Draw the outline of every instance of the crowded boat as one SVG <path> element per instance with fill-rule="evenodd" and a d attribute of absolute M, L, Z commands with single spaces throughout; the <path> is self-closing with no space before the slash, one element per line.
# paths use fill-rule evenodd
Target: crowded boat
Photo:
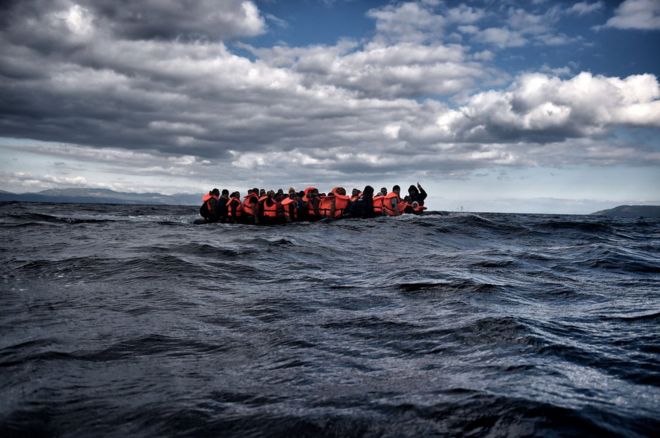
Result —
<path fill-rule="evenodd" d="M 360 190 L 354 188 L 349 196 L 344 187 L 335 187 L 327 193 L 322 193 L 315 187 L 308 187 L 301 191 L 297 191 L 292 187 L 286 192 L 282 189 L 275 191 L 255 188 L 249 189 L 244 197 L 237 191 L 231 193 L 226 189 L 220 190 L 215 188 L 203 197 L 199 211 L 202 218 L 196 223 L 215 223 L 213 222 L 252 224 L 278 224 L 303 221 L 329 221 L 345 218 L 371 218 L 381 216 L 398 216 L 404 214 L 422 214 L 426 208 L 424 204 L 427 194 L 418 182 L 408 188 L 408 194 L 402 197 L 400 187 L 396 184 L 389 193 L 385 186 L 377 192 L 369 185 Z"/>

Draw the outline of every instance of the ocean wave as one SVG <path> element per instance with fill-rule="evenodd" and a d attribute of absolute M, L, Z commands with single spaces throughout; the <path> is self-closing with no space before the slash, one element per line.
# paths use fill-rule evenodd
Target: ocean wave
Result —
<path fill-rule="evenodd" d="M 0 361 L 3 397 L 0 409 L 0 436 L 308 435 L 321 436 L 531 435 L 554 436 L 593 435 L 651 436 L 658 428 L 657 412 L 660 349 L 655 328 L 660 320 L 657 273 L 660 239 L 656 222 L 584 216 L 515 215 L 459 213 L 298 224 L 275 227 L 221 224 L 201 227 L 190 225 L 197 208 L 172 207 L 39 205 L 17 203 L 0 207 L 0 287 L 2 291 Z"/>

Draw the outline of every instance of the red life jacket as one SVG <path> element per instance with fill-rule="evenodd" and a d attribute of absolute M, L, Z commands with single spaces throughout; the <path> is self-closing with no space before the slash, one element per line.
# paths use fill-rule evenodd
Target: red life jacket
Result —
<path fill-rule="evenodd" d="M 399 206 L 402 202 L 399 196 L 394 192 L 389 192 L 384 198 L 383 205 L 382 203 L 383 211 L 389 216 L 395 216 L 400 214 Z M 392 204 L 392 200 L 397 200 L 397 206 L 396 211 Z"/>

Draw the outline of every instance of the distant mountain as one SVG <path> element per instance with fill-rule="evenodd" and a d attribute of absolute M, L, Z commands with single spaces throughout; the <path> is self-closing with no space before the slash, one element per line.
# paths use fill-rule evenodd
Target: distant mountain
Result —
<path fill-rule="evenodd" d="M 52 202 L 59 203 L 99 203 L 122 204 L 191 205 L 196 205 L 201 203 L 201 195 L 183 194 L 165 195 L 158 193 L 136 193 L 118 192 L 107 189 L 79 188 L 71 188 L 69 189 L 52 189 L 46 190 L 36 193 L 28 193 L 18 194 L 2 191 L 0 191 L 0 201 Z"/>
<path fill-rule="evenodd" d="M 644 205 L 623 205 L 617 207 L 592 213 L 594 215 L 601 215 L 613 217 L 627 217 L 631 218 L 644 217 L 660 218 L 660 206 Z"/>

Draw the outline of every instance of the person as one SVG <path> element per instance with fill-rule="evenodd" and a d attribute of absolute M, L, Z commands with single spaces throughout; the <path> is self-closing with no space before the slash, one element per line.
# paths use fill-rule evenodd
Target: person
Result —
<path fill-rule="evenodd" d="M 384 197 L 388 194 L 388 192 L 386 188 L 387 187 L 382 187 L 380 190 L 380 195 Z"/>
<path fill-rule="evenodd" d="M 327 219 L 331 218 L 336 219 L 343 216 L 350 202 L 350 197 L 346 196 L 346 190 L 342 187 L 336 187 L 331 190 L 329 194 L 320 198 L 319 209 L 320 216 Z"/>
<path fill-rule="evenodd" d="M 277 223 L 278 219 L 278 204 L 275 199 L 275 193 L 273 190 L 269 190 L 264 197 L 259 198 L 259 208 L 260 216 L 264 223 L 272 224 Z"/>
<path fill-rule="evenodd" d="M 242 206 L 243 216 L 243 221 L 247 223 L 259 224 L 259 199 L 257 194 L 259 193 L 258 189 L 248 190 L 248 193 L 243 200 Z"/>
<path fill-rule="evenodd" d="M 228 209 L 227 204 L 229 200 L 229 192 L 227 189 L 223 189 L 220 196 L 218 200 L 218 204 L 217 208 L 219 221 L 223 222 L 223 223 L 227 221 L 228 217 Z"/>
<path fill-rule="evenodd" d="M 290 190 L 288 194 L 283 196 L 285 196 L 281 203 L 285 220 L 288 222 L 292 222 L 298 220 L 298 208 L 297 195 L 295 190 Z"/>
<path fill-rule="evenodd" d="M 297 221 L 306 221 L 308 213 L 308 205 L 305 199 L 305 191 L 300 191 L 297 195 L 297 201 L 296 205 L 297 215 Z"/>
<path fill-rule="evenodd" d="M 348 215 L 352 217 L 361 218 L 371 218 L 375 216 L 375 212 L 373 202 L 373 197 L 374 191 L 373 187 L 367 185 L 361 193 L 360 197 L 355 202 L 351 203 L 348 209 Z"/>
<path fill-rule="evenodd" d="M 240 198 L 240 192 L 236 191 L 231 194 L 229 199 L 226 204 L 228 221 L 235 223 L 239 222 L 242 218 L 243 214 L 243 207 Z"/>
<path fill-rule="evenodd" d="M 330 217 L 337 219 L 343 217 L 351 203 L 351 198 L 346 195 L 346 190 L 342 187 L 336 187 L 331 190 L 331 192 L 334 196 L 334 202 L 330 213 Z"/>
<path fill-rule="evenodd" d="M 319 210 L 320 198 L 318 189 L 314 187 L 306 187 L 304 195 L 304 199 L 307 204 L 307 220 L 311 221 L 315 221 L 321 218 L 321 214 Z"/>
<path fill-rule="evenodd" d="M 203 202 L 202 206 L 200 208 L 200 215 L 204 218 L 206 222 L 217 222 L 219 217 L 218 214 L 218 201 L 220 193 L 218 189 L 215 188 L 202 198 Z"/>
<path fill-rule="evenodd" d="M 353 187 L 351 197 L 351 202 L 357 202 L 359 199 L 362 192 L 358 189 Z"/>
<path fill-rule="evenodd" d="M 395 185 L 390 193 L 387 194 L 383 202 L 383 210 L 386 215 L 391 216 L 397 216 L 401 214 L 405 207 L 400 197 L 400 186 Z"/>
<path fill-rule="evenodd" d="M 375 216 L 380 216 L 384 214 L 383 208 L 383 204 L 385 199 L 385 195 L 382 194 L 383 190 L 382 188 L 372 199 L 373 211 Z"/>
<path fill-rule="evenodd" d="M 427 197 L 427 193 L 425 191 L 417 181 L 417 187 L 411 184 L 408 190 L 408 195 L 404 199 L 407 203 L 411 205 L 415 202 L 417 202 L 419 206 L 424 206 L 424 201 Z"/>

